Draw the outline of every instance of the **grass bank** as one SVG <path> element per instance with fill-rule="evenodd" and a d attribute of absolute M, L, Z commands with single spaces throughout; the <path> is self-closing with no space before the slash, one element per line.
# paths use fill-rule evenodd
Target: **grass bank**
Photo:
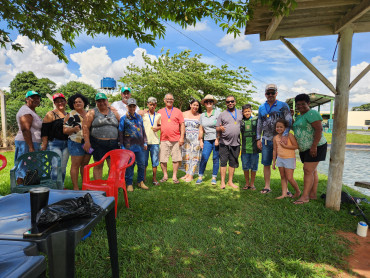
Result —
<path fill-rule="evenodd" d="M 368 134 L 362 134 L 350 133 L 348 132 L 346 136 L 346 143 L 349 144 L 353 143 L 356 144 L 370 144 L 370 133 Z M 330 143 L 331 143 L 332 138 L 332 134 L 330 133 L 324 133 L 324 135 L 329 144 Z"/>

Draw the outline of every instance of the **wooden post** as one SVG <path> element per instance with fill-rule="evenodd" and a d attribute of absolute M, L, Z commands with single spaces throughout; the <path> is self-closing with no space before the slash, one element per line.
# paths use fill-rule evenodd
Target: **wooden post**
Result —
<path fill-rule="evenodd" d="M 353 31 L 351 27 L 345 27 L 340 33 L 340 39 L 338 53 L 337 73 L 336 84 L 336 90 L 338 94 L 335 97 L 334 113 L 335 117 L 333 125 L 333 129 L 328 177 L 326 201 L 326 207 L 336 210 L 340 209 L 342 182 L 344 163 L 348 113 L 349 93 L 351 58 L 351 54 Z"/>
<path fill-rule="evenodd" d="M 3 146 L 5 148 L 9 147 L 8 146 L 7 141 L 7 132 L 6 115 L 6 109 L 5 96 L 4 92 L 0 90 L 1 111 L 2 127 Z"/>
<path fill-rule="evenodd" d="M 330 119 L 333 119 L 333 100 L 331 100 L 330 103 Z"/>

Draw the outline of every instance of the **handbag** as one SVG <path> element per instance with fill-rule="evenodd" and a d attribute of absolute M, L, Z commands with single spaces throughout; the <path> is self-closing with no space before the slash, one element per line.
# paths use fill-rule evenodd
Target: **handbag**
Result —
<path fill-rule="evenodd" d="M 36 185 L 40 184 L 40 177 L 38 175 L 38 170 L 36 169 L 32 170 L 27 170 L 26 174 L 24 178 L 23 184 L 26 186 L 32 185 Z"/>

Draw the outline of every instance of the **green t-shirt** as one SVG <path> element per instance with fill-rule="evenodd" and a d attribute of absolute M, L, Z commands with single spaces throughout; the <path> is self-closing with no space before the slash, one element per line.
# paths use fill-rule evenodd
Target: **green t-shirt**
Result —
<path fill-rule="evenodd" d="M 316 121 L 323 120 L 320 114 L 316 110 L 312 110 L 312 109 L 304 114 L 297 117 L 293 125 L 294 135 L 298 143 L 299 148 L 300 152 L 302 152 L 310 149 L 313 143 L 314 137 L 314 129 L 311 124 Z M 324 145 L 327 142 L 323 134 L 318 144 L 318 146 Z"/>
<path fill-rule="evenodd" d="M 257 142 L 256 138 L 257 130 L 257 123 L 258 117 L 254 118 L 250 117 L 249 119 L 245 119 L 244 116 L 241 125 L 242 147 L 242 152 L 251 154 L 253 153 L 257 153 L 260 151 L 257 147 Z"/>

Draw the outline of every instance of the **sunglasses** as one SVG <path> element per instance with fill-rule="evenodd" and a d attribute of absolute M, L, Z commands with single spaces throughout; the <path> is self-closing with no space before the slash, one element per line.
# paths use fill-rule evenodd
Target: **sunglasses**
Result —
<path fill-rule="evenodd" d="M 226 101 L 226 104 L 233 103 L 236 101 L 234 100 L 230 100 L 232 101 Z"/>
<path fill-rule="evenodd" d="M 213 103 L 215 101 L 211 100 L 205 100 L 204 103 Z"/>
<path fill-rule="evenodd" d="M 264 93 L 268 96 L 271 95 L 275 95 L 277 93 L 275 92 L 268 92 Z"/>

